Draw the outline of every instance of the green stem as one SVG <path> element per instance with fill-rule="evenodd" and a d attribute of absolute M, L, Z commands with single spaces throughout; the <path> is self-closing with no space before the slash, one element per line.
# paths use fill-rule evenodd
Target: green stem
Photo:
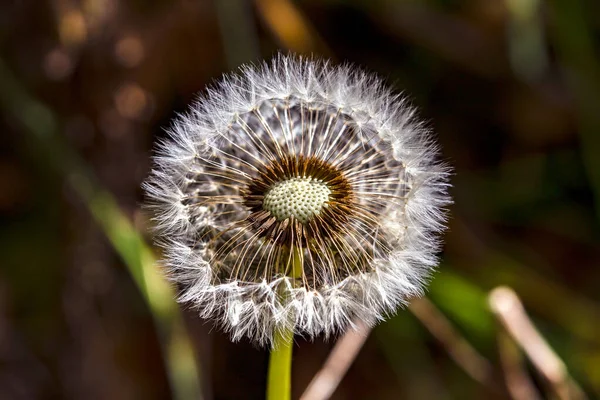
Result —
<path fill-rule="evenodd" d="M 276 332 L 273 345 L 270 356 L 267 386 L 267 400 L 291 400 L 291 367 L 293 347 L 293 340 L 294 334 L 293 329 L 285 329 L 284 331 Z M 303 274 L 303 258 L 301 252 L 302 248 L 292 248 L 291 268 L 287 268 L 288 276 L 295 278 L 301 278 Z M 286 301 L 286 294 L 282 294 L 282 301 Z"/>
<path fill-rule="evenodd" d="M 289 330 L 276 334 L 273 348 L 270 355 L 267 388 L 267 400 L 287 400 L 291 399 L 291 368 L 293 341 L 293 332 Z"/>

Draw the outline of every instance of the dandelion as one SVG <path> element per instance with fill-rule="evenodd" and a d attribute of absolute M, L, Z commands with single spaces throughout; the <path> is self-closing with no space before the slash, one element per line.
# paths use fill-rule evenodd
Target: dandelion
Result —
<path fill-rule="evenodd" d="M 428 131 L 415 119 L 413 110 L 378 79 L 351 66 L 332 67 L 330 63 L 280 55 L 267 65 L 242 67 L 240 75 L 227 75 L 173 124 L 169 138 L 160 145 L 153 170 L 145 186 L 153 210 L 158 240 L 163 247 L 170 275 L 182 289 L 180 300 L 195 305 L 202 317 L 216 319 L 235 341 L 245 336 L 260 344 L 271 343 L 278 332 L 293 331 L 311 338 L 321 334 L 327 336 L 346 330 L 357 318 L 371 325 L 424 291 L 423 287 L 437 262 L 438 234 L 445 228 L 443 207 L 449 203 L 447 169 L 437 161 L 437 150 Z"/>

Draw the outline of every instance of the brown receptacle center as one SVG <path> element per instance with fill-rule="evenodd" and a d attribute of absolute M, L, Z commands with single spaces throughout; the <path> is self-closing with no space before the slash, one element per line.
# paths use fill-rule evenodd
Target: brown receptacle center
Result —
<path fill-rule="evenodd" d="M 327 239 L 344 228 L 353 210 L 353 195 L 351 185 L 339 170 L 330 164 L 315 157 L 288 156 L 272 163 L 255 177 L 243 192 L 244 202 L 251 212 L 248 218 L 253 228 L 262 236 L 290 246 L 304 246 L 313 238 Z"/>

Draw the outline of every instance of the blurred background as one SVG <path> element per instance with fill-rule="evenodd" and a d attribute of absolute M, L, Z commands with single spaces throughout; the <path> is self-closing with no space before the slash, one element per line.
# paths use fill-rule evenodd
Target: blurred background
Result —
<path fill-rule="evenodd" d="M 442 262 L 425 299 L 375 328 L 332 398 L 339 399 L 407 399 L 598 398 L 600 386 L 600 2 L 594 0 L 253 0 L 3 0 L 0 6 L 0 378 L 0 399 L 259 399 L 264 397 L 268 353 L 245 342 L 233 344 L 224 334 L 173 301 L 174 291 L 159 276 L 146 217 L 139 209 L 144 197 L 139 186 L 149 172 L 152 148 L 169 124 L 214 79 L 246 62 L 256 62 L 281 50 L 317 55 L 358 64 L 378 74 L 411 99 L 441 142 L 444 159 L 454 167 L 451 215 Z M 516 291 L 532 321 L 580 388 L 566 396 L 526 355 L 489 306 L 489 292 L 501 284 Z M 335 342 L 297 340 L 293 364 L 293 394 L 297 399 L 324 362 Z"/>

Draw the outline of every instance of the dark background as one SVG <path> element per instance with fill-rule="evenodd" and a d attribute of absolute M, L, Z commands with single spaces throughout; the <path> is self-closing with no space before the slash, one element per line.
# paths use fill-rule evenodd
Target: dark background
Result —
<path fill-rule="evenodd" d="M 150 251 L 137 232 L 150 242 L 147 217 L 139 210 L 143 197 L 140 185 L 149 171 L 151 150 L 170 122 L 210 81 L 246 62 L 269 58 L 279 50 L 326 56 L 338 62 L 351 61 L 377 73 L 412 100 L 441 143 L 444 157 L 454 168 L 450 225 L 439 270 L 427 295 L 437 311 L 416 317 L 416 310 L 404 310 L 375 328 L 333 398 L 341 399 L 469 399 L 509 397 L 505 371 L 520 370 L 543 398 L 556 398 L 551 386 L 525 357 L 511 367 L 504 362 L 516 349 L 488 307 L 488 291 L 501 284 L 515 289 L 533 321 L 589 398 L 600 392 L 600 223 L 600 2 L 592 0 L 356 0 L 350 1 L 218 0 L 3 0 L 0 6 L 0 282 L 0 399 L 132 399 L 195 398 L 200 389 L 206 399 L 262 399 L 269 353 L 244 342 L 233 345 L 223 333 L 196 318 L 193 311 L 174 307 L 172 292 L 157 277 Z M 493 366 L 486 379 L 477 381 L 449 355 L 449 347 L 420 320 L 447 322 Z M 293 392 L 296 399 L 322 364 L 335 341 L 309 343 L 297 337 L 293 368 Z"/>

